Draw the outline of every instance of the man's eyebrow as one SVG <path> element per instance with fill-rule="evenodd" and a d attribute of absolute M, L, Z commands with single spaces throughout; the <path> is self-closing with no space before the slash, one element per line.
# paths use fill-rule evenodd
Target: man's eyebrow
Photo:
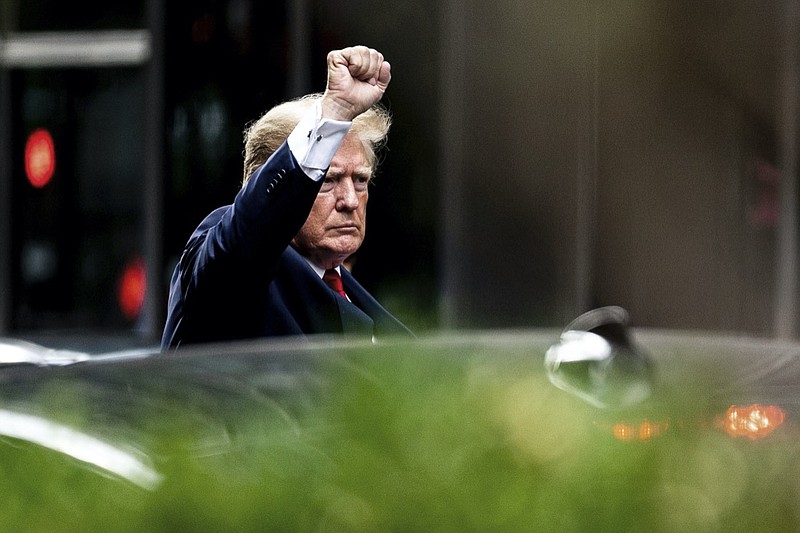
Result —
<path fill-rule="evenodd" d="M 366 177 L 371 178 L 373 173 L 371 166 L 364 165 L 366 166 L 361 166 L 354 169 L 353 175 L 359 177 Z M 330 167 L 326 173 L 325 177 L 332 179 L 341 177 L 345 172 L 343 168 Z"/>
<path fill-rule="evenodd" d="M 373 169 L 369 166 L 363 166 L 355 169 L 354 174 L 355 175 L 359 176 L 363 176 L 371 178 L 373 174 Z"/>

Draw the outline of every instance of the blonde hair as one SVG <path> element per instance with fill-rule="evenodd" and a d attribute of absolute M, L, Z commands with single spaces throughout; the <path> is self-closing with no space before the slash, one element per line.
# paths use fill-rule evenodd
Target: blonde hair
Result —
<path fill-rule="evenodd" d="M 283 143 L 307 111 L 322 97 L 322 93 L 315 93 L 276 105 L 244 130 L 244 172 L 243 183 L 246 183 L 249 178 Z M 374 174 L 378 164 L 378 150 L 385 143 L 391 123 L 391 118 L 387 110 L 377 103 L 371 108 L 354 119 L 349 133 L 356 135 L 363 145 L 365 156 Z"/>

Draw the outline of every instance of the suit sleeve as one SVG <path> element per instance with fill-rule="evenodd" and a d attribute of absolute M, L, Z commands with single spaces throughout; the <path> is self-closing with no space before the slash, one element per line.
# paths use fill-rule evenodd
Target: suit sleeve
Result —
<path fill-rule="evenodd" d="M 232 205 L 212 213 L 195 231 L 186 246 L 172 281 L 167 321 L 161 347 L 176 346 L 182 341 L 193 342 L 234 338 L 255 324 L 250 324 L 259 314 L 253 309 L 264 297 L 281 255 L 305 221 L 315 200 L 322 182 L 310 179 L 300 168 L 285 142 L 262 167 L 257 170 L 237 195 Z"/>

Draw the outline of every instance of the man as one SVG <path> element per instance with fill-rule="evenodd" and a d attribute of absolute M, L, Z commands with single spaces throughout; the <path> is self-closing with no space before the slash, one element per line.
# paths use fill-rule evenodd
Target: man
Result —
<path fill-rule="evenodd" d="M 245 137 L 245 183 L 232 204 L 213 211 L 191 235 L 171 281 L 167 320 L 162 339 L 162 349 L 176 348 L 184 344 L 284 335 L 343 334 L 375 337 L 411 334 L 409 330 L 382 307 L 341 265 L 357 251 L 364 239 L 368 185 L 376 166 L 375 150 L 385 139 L 390 124 L 388 114 L 378 105 L 391 79 L 391 66 L 378 51 L 361 46 L 329 52 L 327 59 L 327 86 L 323 95 L 313 95 L 277 106 L 248 128 Z M 330 288 L 339 281 L 344 291 Z"/>

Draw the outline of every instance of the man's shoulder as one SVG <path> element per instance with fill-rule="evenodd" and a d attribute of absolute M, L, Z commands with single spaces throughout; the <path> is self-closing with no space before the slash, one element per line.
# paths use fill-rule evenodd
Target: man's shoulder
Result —
<path fill-rule="evenodd" d="M 231 205 L 227 205 L 214 209 L 212 212 L 208 214 L 198 226 L 194 233 L 203 232 L 217 224 L 231 207 Z"/>

